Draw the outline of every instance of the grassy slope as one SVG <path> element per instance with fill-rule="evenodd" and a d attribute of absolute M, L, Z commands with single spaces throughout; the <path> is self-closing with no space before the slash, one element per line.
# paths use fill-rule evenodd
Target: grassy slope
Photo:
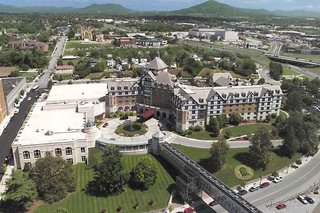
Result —
<path fill-rule="evenodd" d="M 124 212 L 143 212 L 154 209 L 161 209 L 166 206 L 169 196 L 168 187 L 174 182 L 172 178 L 161 164 L 151 155 L 128 155 L 123 157 L 123 162 L 126 171 L 130 171 L 133 166 L 143 157 L 150 157 L 157 167 L 158 176 L 156 183 L 148 190 L 144 192 L 138 191 L 134 191 L 128 188 L 118 196 L 106 197 L 95 197 L 86 195 L 83 190 L 88 182 L 93 178 L 93 170 L 82 164 L 75 165 L 76 179 L 76 192 L 73 193 L 68 197 L 62 201 L 51 205 L 45 205 L 38 208 L 35 212 L 40 213 L 54 212 L 58 207 L 66 207 L 70 213 L 79 213 L 98 212 L 105 208 L 107 212 L 116 212 L 117 207 L 121 206 Z M 136 210 L 132 207 L 139 201 L 139 206 Z M 154 202 L 153 207 L 148 204 L 152 199 Z M 93 150 L 97 155 L 101 155 L 100 151 Z"/>
<path fill-rule="evenodd" d="M 235 137 L 243 135 L 250 135 L 257 131 L 260 127 L 264 126 L 271 131 L 272 130 L 272 126 L 270 124 L 258 123 L 256 124 L 240 125 L 241 126 L 228 127 L 224 129 L 223 128 L 223 132 L 228 131 L 231 133 L 231 137 Z"/>
<path fill-rule="evenodd" d="M 244 182 L 235 177 L 234 172 L 234 168 L 239 165 L 244 164 L 250 166 L 246 161 L 248 158 L 248 148 L 238 148 L 236 149 L 230 149 L 227 154 L 226 159 L 226 163 L 225 168 L 217 172 L 213 173 L 214 175 L 230 187 L 238 185 Z M 256 170 L 254 173 L 254 177 L 248 181 L 267 175 L 282 168 L 290 164 L 301 157 L 301 154 L 295 154 L 291 159 L 278 155 L 276 151 L 272 155 L 272 159 L 265 171 L 261 170 Z M 179 145 L 173 145 L 177 148 L 206 169 L 210 172 L 210 167 L 206 161 L 209 157 L 210 153 L 209 149 L 192 148 Z"/>

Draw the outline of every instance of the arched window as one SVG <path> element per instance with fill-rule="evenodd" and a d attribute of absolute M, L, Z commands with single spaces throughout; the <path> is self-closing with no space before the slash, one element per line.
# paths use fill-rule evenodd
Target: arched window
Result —
<path fill-rule="evenodd" d="M 23 159 L 30 159 L 30 152 L 28 151 L 24 151 L 23 154 Z"/>
<path fill-rule="evenodd" d="M 111 90 L 114 90 L 114 87 L 111 87 Z"/>
<path fill-rule="evenodd" d="M 56 148 L 55 150 L 55 154 L 58 158 L 58 156 L 62 156 L 62 149 L 60 148 Z"/>
<path fill-rule="evenodd" d="M 126 86 L 124 86 L 124 90 L 128 90 L 128 87 Z"/>
<path fill-rule="evenodd" d="M 119 85 L 117 88 L 117 90 L 121 90 L 122 89 Z"/>
<path fill-rule="evenodd" d="M 34 150 L 34 158 L 36 159 L 41 158 L 41 151 L 39 150 Z"/>
<path fill-rule="evenodd" d="M 72 148 L 70 147 L 66 147 L 68 148 L 65 148 L 66 155 L 72 155 Z"/>

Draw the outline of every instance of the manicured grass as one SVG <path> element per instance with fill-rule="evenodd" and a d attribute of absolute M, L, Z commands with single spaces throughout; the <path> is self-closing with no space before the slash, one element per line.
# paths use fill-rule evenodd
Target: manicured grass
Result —
<path fill-rule="evenodd" d="M 212 132 L 210 132 L 206 130 L 201 130 L 203 131 L 192 131 L 192 134 L 188 135 L 184 136 L 186 137 L 200 140 L 216 140 L 217 138 L 212 136 Z"/>
<path fill-rule="evenodd" d="M 308 55 L 304 54 L 288 53 L 282 52 L 281 55 L 294 58 L 303 59 L 314 62 L 320 62 L 320 55 Z"/>
<path fill-rule="evenodd" d="M 108 72 L 99 72 L 97 73 L 92 73 L 85 77 L 87 79 L 101 79 L 106 77 L 110 77 L 110 73 Z"/>
<path fill-rule="evenodd" d="M 203 77 L 208 77 L 214 74 L 215 73 L 229 73 L 235 78 L 245 78 L 242 76 L 237 74 L 232 71 L 223 70 L 219 69 L 211 69 L 205 68 L 203 69 L 202 69 L 198 75 L 198 76 Z"/>
<path fill-rule="evenodd" d="M 250 167 L 248 162 L 249 154 L 248 155 L 249 148 L 239 148 L 235 149 L 230 149 L 226 156 L 226 163 L 223 169 L 217 172 L 213 173 L 214 175 L 226 184 L 231 187 L 241 184 L 243 180 L 238 179 L 235 175 L 234 171 L 236 167 L 243 164 Z M 300 153 L 294 155 L 291 159 L 287 157 L 284 157 L 278 154 L 276 149 L 272 154 L 272 160 L 264 171 L 260 169 L 254 171 L 253 177 L 245 181 L 248 181 L 259 178 L 261 176 L 265 176 L 271 173 L 287 166 L 293 163 L 293 162 L 301 157 Z M 185 154 L 198 163 L 210 172 L 210 164 L 208 163 L 208 159 L 210 155 L 209 149 L 193 148 L 174 144 L 175 147 Z"/>
<path fill-rule="evenodd" d="M 18 74 L 22 77 L 26 77 L 26 79 L 28 83 L 33 81 L 38 75 L 38 72 L 21 72 Z"/>
<path fill-rule="evenodd" d="M 108 44 L 100 43 L 88 43 L 80 41 L 68 41 L 66 45 L 66 49 L 79 49 L 86 48 L 99 47 L 103 47 L 108 46 Z"/>
<path fill-rule="evenodd" d="M 243 135 L 250 135 L 257 131 L 259 128 L 264 126 L 265 127 L 269 130 L 271 131 L 272 130 L 272 126 L 269 124 L 262 123 L 259 123 L 255 124 L 250 124 L 237 126 L 224 128 L 222 131 L 222 133 L 225 133 L 226 131 L 230 132 L 230 136 L 233 137 L 235 137 Z"/>
<path fill-rule="evenodd" d="M 280 114 L 278 114 L 287 118 L 290 116 L 285 112 L 286 111 L 280 110 Z"/>
<path fill-rule="evenodd" d="M 52 213 L 61 207 L 67 208 L 70 213 L 84 213 L 95 212 L 97 213 L 104 209 L 108 212 L 116 212 L 117 207 L 121 206 L 124 212 L 144 212 L 156 209 L 162 209 L 166 207 L 168 201 L 169 195 L 168 187 L 175 182 L 161 163 L 151 155 L 127 155 L 122 158 L 124 167 L 126 171 L 130 171 L 142 157 L 147 157 L 151 159 L 157 167 L 158 177 L 155 184 L 147 191 L 134 191 L 128 188 L 126 188 L 124 192 L 117 196 L 105 197 L 100 197 L 88 196 L 84 191 L 87 184 L 93 177 L 93 170 L 87 166 L 82 164 L 75 165 L 76 183 L 76 192 L 72 193 L 65 199 L 57 203 L 50 205 L 45 205 L 38 208 L 35 212 L 38 213 Z M 89 154 L 96 154 L 97 159 L 101 159 L 102 152 L 100 150 L 92 149 Z M 132 207 L 139 201 L 139 206 L 136 210 Z M 154 203 L 152 206 L 148 203 L 153 199 Z"/>
<path fill-rule="evenodd" d="M 301 73 L 300 73 L 295 69 L 291 67 L 284 66 L 283 69 L 283 75 L 301 75 Z"/>

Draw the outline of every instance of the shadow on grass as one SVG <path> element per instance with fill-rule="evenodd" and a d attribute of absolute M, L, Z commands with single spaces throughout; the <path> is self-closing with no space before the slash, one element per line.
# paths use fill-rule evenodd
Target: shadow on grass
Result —
<path fill-rule="evenodd" d="M 199 160 L 198 164 L 210 173 L 213 174 L 211 173 L 217 172 L 217 169 L 215 169 L 211 162 L 212 161 L 208 158 L 202 158 L 204 159 L 200 159 L 200 162 Z"/>
<path fill-rule="evenodd" d="M 245 165 L 253 168 L 255 167 L 251 158 L 250 154 L 247 152 L 243 152 L 239 153 L 236 153 L 233 157 L 240 162 Z"/>

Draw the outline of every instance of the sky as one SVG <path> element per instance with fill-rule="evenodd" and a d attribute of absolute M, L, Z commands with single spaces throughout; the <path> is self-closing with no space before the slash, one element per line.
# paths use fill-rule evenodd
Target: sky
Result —
<path fill-rule="evenodd" d="M 205 0 L 0 0 L 0 4 L 4 4 L 18 6 L 53 6 L 62 7 L 66 6 L 79 7 L 84 7 L 89 5 L 93 3 L 101 4 L 108 3 L 115 3 L 120 4 L 131 9 L 146 11 L 152 11 L 175 10 L 192 6 L 207 1 Z M 217 1 L 228 4 L 232 6 L 246 8 L 261 8 L 271 10 L 313 10 L 320 11 L 320 7 L 319 0 L 217 0 Z"/>

